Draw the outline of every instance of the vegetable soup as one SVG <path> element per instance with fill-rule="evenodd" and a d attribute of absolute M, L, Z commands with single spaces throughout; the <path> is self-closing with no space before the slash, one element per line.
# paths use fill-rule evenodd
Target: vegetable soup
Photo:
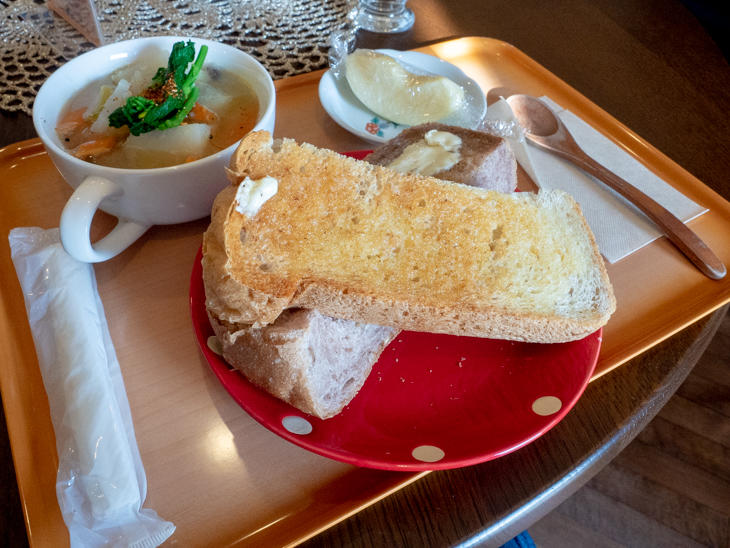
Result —
<path fill-rule="evenodd" d="M 56 131 L 65 148 L 78 158 L 105 166 L 136 169 L 164 167 L 197 160 L 226 148 L 239 140 L 255 126 L 259 115 L 259 101 L 254 91 L 244 78 L 233 71 L 203 63 L 208 49 L 203 45 L 195 60 L 193 42 L 177 42 L 169 56 L 162 50 L 145 53 L 145 57 L 89 85 L 74 96 L 62 111 Z"/>

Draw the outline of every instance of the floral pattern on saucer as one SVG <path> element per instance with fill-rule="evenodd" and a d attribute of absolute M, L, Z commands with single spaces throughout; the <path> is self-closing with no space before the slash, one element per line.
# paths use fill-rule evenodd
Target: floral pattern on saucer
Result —
<path fill-rule="evenodd" d="M 394 122 L 388 121 L 390 120 L 381 119 L 376 116 L 366 123 L 364 128 L 369 134 L 374 135 L 380 137 L 384 137 L 384 130 L 392 128 L 398 128 L 402 126 Z"/>

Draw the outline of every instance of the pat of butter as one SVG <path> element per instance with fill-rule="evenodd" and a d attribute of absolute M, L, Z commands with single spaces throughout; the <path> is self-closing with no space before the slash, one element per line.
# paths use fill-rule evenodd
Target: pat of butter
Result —
<path fill-rule="evenodd" d="M 247 177 L 239 184 L 235 199 L 236 203 L 235 209 L 240 213 L 250 218 L 256 215 L 265 202 L 275 195 L 278 190 L 278 180 L 270 176 L 266 176 L 258 180 L 254 180 Z"/>
<path fill-rule="evenodd" d="M 453 133 L 432 129 L 425 133 L 424 138 L 407 146 L 403 151 L 388 167 L 397 171 L 405 173 L 416 173 L 429 176 L 449 169 L 458 163 L 460 159 L 461 138 Z"/>

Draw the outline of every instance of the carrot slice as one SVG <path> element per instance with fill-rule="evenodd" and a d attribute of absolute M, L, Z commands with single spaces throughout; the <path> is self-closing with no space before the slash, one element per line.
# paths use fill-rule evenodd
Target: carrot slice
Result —
<path fill-rule="evenodd" d="M 89 123 L 84 117 L 84 114 L 87 108 L 83 107 L 66 113 L 57 125 L 56 130 L 61 138 L 66 138 L 77 132 L 82 128 Z"/>
<path fill-rule="evenodd" d="M 73 152 L 74 156 L 81 159 L 93 159 L 111 151 L 117 145 L 117 138 L 113 136 L 104 136 L 80 144 Z"/>
<path fill-rule="evenodd" d="M 187 121 L 194 123 L 204 123 L 209 124 L 214 122 L 218 117 L 214 112 L 198 102 L 197 101 L 187 116 Z"/>

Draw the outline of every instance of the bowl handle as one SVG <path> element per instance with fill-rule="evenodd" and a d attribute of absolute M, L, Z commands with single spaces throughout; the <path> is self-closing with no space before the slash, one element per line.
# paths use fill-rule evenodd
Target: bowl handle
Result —
<path fill-rule="evenodd" d="M 89 263 L 100 262 L 110 259 L 128 247 L 147 231 L 150 226 L 120 218 L 116 226 L 103 238 L 92 245 L 90 238 L 91 223 L 94 215 L 102 201 L 107 198 L 121 195 L 124 191 L 119 185 L 105 178 L 97 176 L 89 176 L 78 186 L 66 204 L 61 216 L 60 227 L 61 240 L 65 249 L 71 256 L 80 261 Z"/>

